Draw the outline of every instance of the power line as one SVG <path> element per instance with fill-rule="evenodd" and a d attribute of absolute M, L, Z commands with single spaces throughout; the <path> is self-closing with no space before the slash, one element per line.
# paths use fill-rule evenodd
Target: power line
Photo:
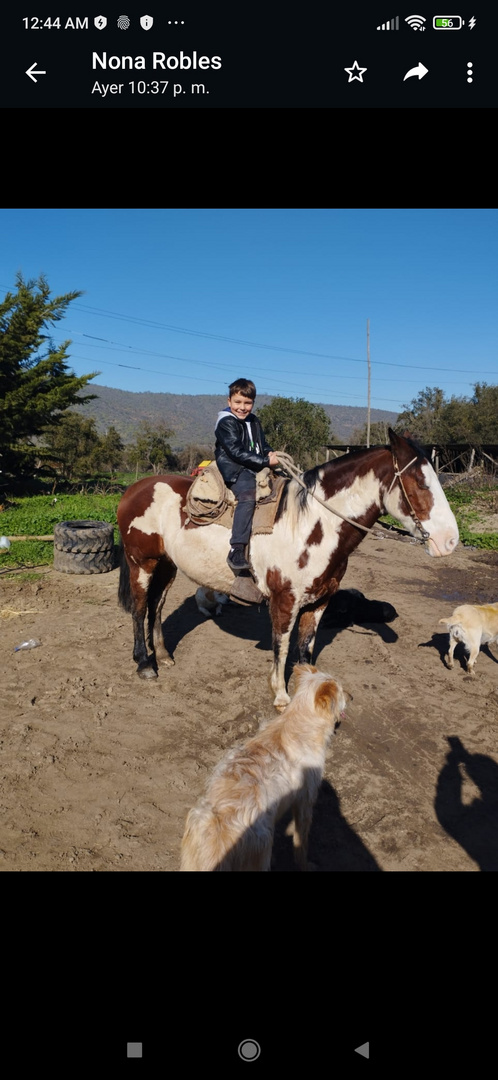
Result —
<path fill-rule="evenodd" d="M 201 361 L 196 359 L 167 354 L 139 347 L 113 342 L 109 339 L 101 338 L 68 328 L 70 333 L 74 333 L 103 342 L 108 342 L 108 346 L 116 346 L 112 351 L 128 350 L 146 355 L 155 356 L 218 369 L 232 371 L 234 364 L 226 365 L 210 361 Z M 413 370 L 424 370 L 448 372 L 458 375 L 463 374 L 470 374 L 475 375 L 475 370 L 465 369 L 428 368 L 422 367 Z M 274 369 L 253 367 L 252 370 L 270 372 L 280 375 L 294 375 L 294 372 L 283 369 Z M 365 376 L 339 375 L 334 373 L 333 378 L 346 378 L 356 380 L 363 380 Z M 406 371 L 406 365 L 396 364 L 389 364 L 385 362 L 374 362 L 375 365 L 399 367 Z M 313 377 L 324 378 L 324 372 L 312 372 L 308 371 L 307 374 Z M 392 382 L 392 378 L 380 379 L 376 382 L 383 381 Z M 87 347 L 102 348 L 107 346 L 86 345 Z M 498 375 L 498 373 L 488 372 L 481 372 L 482 375 L 487 374 Z M 397 382 L 404 381 L 412 383 L 413 379 L 408 380 L 397 380 Z M 467 384 L 469 380 L 464 380 L 462 384 Z M 409 365 L 411 370 L 414 365 Z"/>
<path fill-rule="evenodd" d="M 179 378 L 183 380 L 195 381 L 199 384 L 199 376 L 194 376 L 180 375 L 173 372 L 163 372 L 156 369 L 148 369 L 138 366 L 121 363 L 114 363 L 109 361 L 99 360 L 98 362 L 105 366 L 113 366 L 150 373 L 166 378 Z M 258 393 L 260 397 L 263 393 L 270 396 L 281 396 L 280 389 L 276 390 L 264 386 L 259 386 L 259 379 L 258 382 Z M 380 401 L 393 403 L 397 405 L 397 411 L 400 412 L 399 403 L 399 398 L 395 399 L 381 398 L 374 397 L 375 403 Z M 319 393 L 327 396 L 330 392 L 310 387 L 306 387 L 298 384 L 301 389 L 311 389 L 315 393 Z M 346 394 L 349 399 L 353 398 L 364 402 L 364 395 Z M 209 382 L 218 387 L 220 382 L 202 377 L 200 380 L 203 383 Z M 91 362 L 90 358 L 84 357 L 71 353 L 71 357 L 75 359 Z M 340 404 L 336 401 L 331 401 L 327 402 L 322 400 L 320 404 Z M 341 391 L 334 391 L 334 397 L 341 396 Z M 347 376 L 338 376 L 338 378 L 351 378 Z"/>
<path fill-rule="evenodd" d="M 366 364 L 366 360 L 362 359 L 295 349 L 288 347 L 276 346 L 260 343 L 178 327 L 173 325 L 107 311 L 106 309 L 93 308 L 86 305 L 72 304 L 75 309 L 96 313 L 104 317 L 112 318 L 161 329 L 165 329 L 194 336 L 246 345 L 251 347 L 297 354 L 307 356 L 314 356 L 325 359 L 344 360 Z M 409 364 L 411 370 L 425 370 L 461 374 L 476 374 L 475 369 L 459 369 L 455 371 L 454 367 L 442 368 Z M 378 361 L 372 361 L 373 365 L 406 368 L 407 365 Z M 498 376 L 498 372 L 483 371 L 479 374 Z M 97 340 L 109 340 L 100 338 Z M 132 346 L 125 346 L 132 349 Z"/>
<path fill-rule="evenodd" d="M 288 347 L 270 345 L 176 326 L 175 325 L 114 312 L 92 306 L 73 303 L 73 308 L 88 313 L 158 329 L 164 329 L 193 336 L 245 345 L 250 347 L 290 353 L 305 356 L 311 356 L 331 360 L 339 360 L 366 364 L 366 360 L 355 358 L 295 349 Z M 120 344 L 79 331 L 69 331 L 78 333 L 133 351 L 141 352 L 146 355 L 154 355 L 223 370 L 232 370 L 232 366 L 224 365 L 178 357 Z M 453 375 L 470 374 L 475 377 L 486 375 L 498 377 L 498 372 L 486 371 L 477 372 L 473 369 L 460 369 L 408 364 L 411 371 L 423 371 L 440 372 Z M 408 365 L 379 361 L 372 361 L 373 366 L 389 366 L 406 370 Z M 266 372 L 271 369 L 257 367 L 252 370 Z M 294 374 L 294 372 L 276 371 L 278 375 Z M 309 373 L 313 377 L 323 377 L 323 373 Z M 334 378 L 348 377 L 354 379 L 361 378 L 357 376 L 334 376 Z M 299 384 L 292 384 L 306 389 L 316 389 L 303 386 Z M 184 375 L 183 378 L 193 378 Z M 144 371 L 149 369 L 137 368 Z"/>
<path fill-rule="evenodd" d="M 252 347 L 318 357 L 326 359 L 348 360 L 352 362 L 366 363 L 358 358 L 346 357 L 294 349 L 290 347 L 275 346 L 206 332 L 196 331 L 185 328 L 132 316 L 128 316 L 108 311 L 105 309 L 93 308 L 87 305 L 72 304 L 74 309 L 86 311 L 106 317 L 148 326 L 158 329 L 167 329 L 179 333 L 245 345 Z"/>
<path fill-rule="evenodd" d="M 133 346 L 127 346 L 122 343 L 114 343 L 110 342 L 108 346 L 98 346 L 86 343 L 86 347 L 90 347 L 115 351 L 128 350 L 143 355 L 150 355 L 162 358 L 177 360 L 183 362 L 207 367 L 212 370 L 214 368 L 225 371 L 233 371 L 233 365 L 225 365 L 212 362 L 201 361 L 193 358 L 188 358 L 170 354 L 166 354 Z M 263 370 L 268 373 L 279 375 L 292 375 L 296 373 L 280 369 L 271 369 L 267 368 L 261 369 L 256 367 L 251 370 L 258 371 Z M 344 379 L 356 381 L 363 381 L 365 376 L 339 375 L 334 373 L 333 380 Z M 303 389 L 313 389 L 320 393 L 320 388 L 311 387 L 307 385 L 298 383 L 287 383 Z M 147 369 L 140 367 L 134 367 L 135 370 L 141 370 L 151 373 L 164 374 L 159 369 Z M 326 377 L 323 372 L 307 372 L 308 376 L 320 378 Z M 376 378 L 376 383 L 383 382 L 392 383 L 392 378 L 381 378 Z M 397 383 L 412 383 L 414 379 L 397 379 Z M 87 360 L 91 363 L 91 358 L 81 357 L 76 358 Z M 464 380 L 460 385 L 468 385 L 469 380 Z M 98 341 L 107 341 L 110 339 L 97 338 Z M 62 340 L 54 338 L 55 342 L 60 344 Z M 84 337 L 95 337 L 84 333 Z M 79 331 L 70 331 L 71 333 L 83 333 Z M 109 349 L 110 344 L 117 347 Z M 72 357 L 77 355 L 71 351 Z M 99 363 L 107 363 L 101 359 Z M 118 366 L 132 366 L 123 364 Z"/>

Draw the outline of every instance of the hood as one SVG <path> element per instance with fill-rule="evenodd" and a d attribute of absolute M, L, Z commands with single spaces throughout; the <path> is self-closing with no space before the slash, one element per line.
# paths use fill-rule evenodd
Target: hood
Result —
<path fill-rule="evenodd" d="M 235 415 L 233 414 L 232 414 L 230 409 L 228 406 L 223 410 L 221 410 L 218 414 L 215 426 L 215 430 L 220 420 L 228 415 Z M 237 419 L 237 417 L 234 418 Z"/>

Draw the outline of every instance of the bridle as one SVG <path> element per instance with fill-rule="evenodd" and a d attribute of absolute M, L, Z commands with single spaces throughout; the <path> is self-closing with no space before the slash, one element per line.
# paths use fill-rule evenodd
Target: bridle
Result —
<path fill-rule="evenodd" d="M 391 484 L 387 493 L 389 495 L 396 480 L 398 480 L 402 491 L 409 508 L 409 514 L 423 538 L 424 542 L 430 539 L 430 535 L 427 531 L 423 529 L 422 525 L 410 501 L 401 478 L 402 473 L 412 465 L 417 459 L 417 455 L 400 471 L 395 454 L 393 453 L 394 475 Z"/>
<path fill-rule="evenodd" d="M 366 533 L 370 533 L 374 536 L 385 536 L 372 529 L 350 519 L 334 508 L 327 502 L 319 497 L 314 491 L 310 491 L 303 482 L 291 456 L 282 451 L 277 451 L 279 459 L 279 467 L 294 479 L 310 494 L 328 510 L 338 516 L 343 520 Z M 393 478 L 387 494 L 391 493 L 394 483 L 398 480 L 402 491 L 409 508 L 409 514 L 414 522 L 416 527 L 421 534 L 421 539 L 414 537 L 415 542 L 424 544 L 431 538 L 429 533 L 424 529 L 407 495 L 401 476 L 417 459 L 418 454 L 405 466 L 400 471 L 394 451 L 393 455 L 394 473 Z"/>

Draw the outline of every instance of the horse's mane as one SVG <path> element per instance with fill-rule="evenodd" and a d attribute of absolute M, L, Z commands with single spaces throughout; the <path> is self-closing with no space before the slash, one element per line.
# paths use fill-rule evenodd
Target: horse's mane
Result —
<path fill-rule="evenodd" d="M 408 436 L 403 436 L 408 444 L 418 455 L 427 460 L 427 456 L 426 452 L 421 444 L 416 441 L 413 437 L 406 435 Z"/>
<path fill-rule="evenodd" d="M 379 446 L 351 451 L 331 461 L 320 464 L 306 471 L 302 477 L 305 488 L 301 488 L 299 497 L 302 508 L 306 505 L 308 492 L 313 492 L 319 479 L 319 472 L 325 469 L 329 473 L 337 474 L 338 482 L 342 473 L 350 470 L 352 462 L 359 462 L 366 456 L 372 455 L 373 451 L 386 450 L 391 450 L 390 446 Z"/>
<path fill-rule="evenodd" d="M 329 476 L 333 474 L 339 485 L 343 474 L 351 470 L 351 465 L 382 451 L 386 450 L 392 453 L 392 448 L 390 444 L 385 444 L 351 451 L 331 461 L 323 463 L 307 470 L 301 478 L 305 487 L 300 487 L 297 495 L 298 511 L 304 510 L 307 505 L 308 494 L 313 492 L 320 478 L 319 474 L 325 470 Z M 427 460 L 427 456 L 423 447 L 414 439 L 410 436 L 404 434 L 403 438 L 418 457 Z"/>
<path fill-rule="evenodd" d="M 392 453 L 392 448 L 390 444 L 384 444 L 351 451 L 333 460 L 314 467 L 305 472 L 302 478 L 308 490 L 312 491 L 318 479 L 319 471 L 325 467 L 329 471 L 341 470 L 341 468 L 348 467 L 352 460 L 359 461 L 366 456 L 370 456 L 374 451 L 387 450 Z M 427 460 L 427 455 L 425 449 L 412 437 L 407 434 L 402 437 L 408 445 L 413 449 L 417 456 Z"/>

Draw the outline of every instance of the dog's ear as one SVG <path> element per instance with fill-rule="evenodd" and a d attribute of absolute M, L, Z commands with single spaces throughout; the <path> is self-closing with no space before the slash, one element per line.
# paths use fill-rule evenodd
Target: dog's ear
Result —
<path fill-rule="evenodd" d="M 315 693 L 315 709 L 327 712 L 336 710 L 341 692 L 340 688 L 333 678 L 320 683 Z"/>
<path fill-rule="evenodd" d="M 296 679 L 296 685 L 298 685 L 303 676 L 307 674 L 316 674 L 318 669 L 314 666 L 310 664 L 295 664 L 293 670 L 294 675 Z"/>
<path fill-rule="evenodd" d="M 443 624 L 447 626 L 450 624 L 451 620 L 442 618 L 442 619 L 439 620 L 439 624 Z"/>

